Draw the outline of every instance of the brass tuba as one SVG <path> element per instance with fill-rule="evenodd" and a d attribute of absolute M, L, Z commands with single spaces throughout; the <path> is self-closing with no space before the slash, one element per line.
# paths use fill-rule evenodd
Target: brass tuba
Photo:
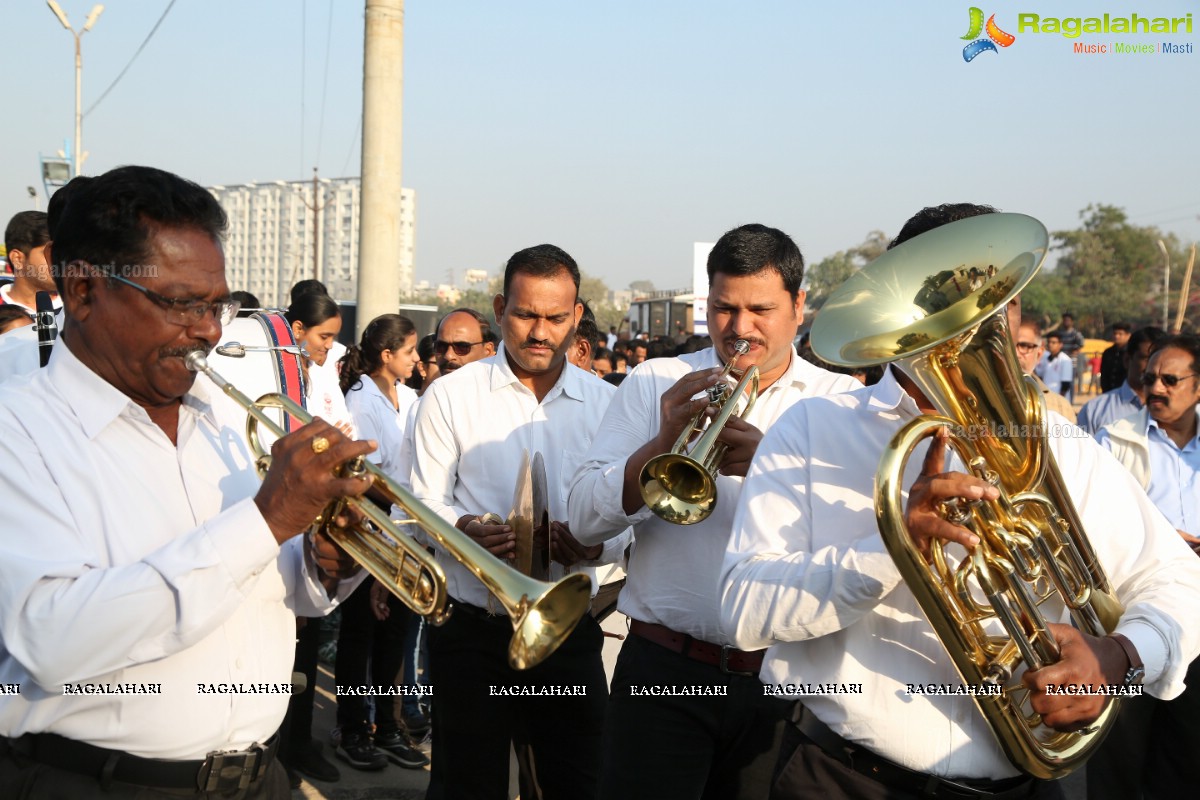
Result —
<path fill-rule="evenodd" d="M 433 539 L 481 581 L 505 608 L 515 629 L 508 651 L 509 664 L 517 670 L 536 666 L 558 648 L 590 607 L 590 578 L 584 574 L 571 574 L 552 585 L 521 575 L 417 500 L 413 495 L 365 459 L 355 459 L 342 467 L 342 475 L 370 478 L 373 490 L 402 510 Z M 435 624 L 442 624 L 449 615 L 445 573 L 430 553 L 408 536 L 383 510 L 364 497 L 345 497 L 334 502 L 313 522 L 313 529 L 321 529 L 412 610 Z M 258 437 L 260 424 L 279 438 L 286 433 L 264 409 L 278 409 L 306 424 L 314 418 L 302 407 L 282 394 L 266 394 L 254 402 L 212 369 L 203 353 L 191 352 L 185 360 L 189 369 L 205 374 L 230 397 L 249 412 L 246 434 L 261 476 L 269 469 L 271 456 Z M 364 521 L 344 530 L 330 524 L 347 506 L 357 511 Z"/>
<path fill-rule="evenodd" d="M 1047 253 L 1048 235 L 1042 223 L 1025 215 L 991 213 L 955 222 L 920 235 L 892 250 L 848 279 L 823 306 L 812 329 L 812 349 L 824 360 L 849 367 L 896 363 L 941 413 L 912 420 L 892 440 L 877 470 L 875 496 L 878 529 L 890 553 L 966 684 L 1003 688 L 998 695 L 973 697 L 1009 759 L 1022 771 L 1042 779 L 1059 778 L 1081 765 L 1103 739 L 1117 712 L 1114 699 L 1090 728 L 1066 734 L 1046 727 L 1028 704 L 1028 691 L 1014 678 L 1022 661 L 1031 671 L 1055 662 L 1061 657 L 1041 606 L 1054 596 L 1060 600 L 1080 630 L 1099 637 L 1113 630 L 1123 611 L 1087 538 L 1046 441 L 1044 400 L 1035 382 L 1022 374 L 1008 330 L 1005 308 L 1038 271 Z M 981 541 L 955 564 L 940 541 L 933 542 L 930 562 L 915 548 L 904 522 L 902 485 L 906 462 L 920 441 L 947 427 L 951 446 L 971 472 L 1001 490 L 996 501 L 944 505 L 946 518 L 973 530 Z M 996 618 L 1008 635 L 989 635 L 984 624 Z"/>
<path fill-rule="evenodd" d="M 749 413 L 758 398 L 759 370 L 755 365 L 745 371 L 734 389 L 724 382 L 733 371 L 738 358 L 749 350 L 749 342 L 739 338 L 733 345 L 734 354 L 725 366 L 715 385 L 708 390 L 710 405 L 719 408 L 718 414 L 706 423 L 706 409 L 695 416 L 677 440 L 670 452 L 656 456 L 646 463 L 639 476 L 640 491 L 648 508 L 665 521 L 682 525 L 689 525 L 702 521 L 711 514 L 717 499 L 715 477 L 727 447 L 715 440 L 737 409 L 738 402 L 748 392 L 746 404 L 738 413 L 743 417 Z M 695 436 L 699 436 L 689 452 L 688 444 Z"/>

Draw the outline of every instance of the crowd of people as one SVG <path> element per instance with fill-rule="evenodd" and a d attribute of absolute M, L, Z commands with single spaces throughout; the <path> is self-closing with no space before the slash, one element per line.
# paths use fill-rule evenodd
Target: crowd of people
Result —
<path fill-rule="evenodd" d="M 511 254 L 490 317 L 465 307 L 444 315 L 426 337 L 402 314 L 379 315 L 342 348 L 340 307 L 315 280 L 296 285 L 282 318 L 302 353 L 304 403 L 316 419 L 275 440 L 268 463 L 257 460 L 244 435 L 246 411 L 193 369 L 238 313 L 255 313 L 259 300 L 227 286 L 221 245 L 226 216 L 209 192 L 181 177 L 148 167 L 123 167 L 61 188 L 45 215 L 19 214 L 5 233 L 15 280 L 0 290 L 0 311 L 26 327 L 0 337 L 0 424 L 0 457 L 14 468 L 0 523 L 0 797 L 289 797 L 301 774 L 329 782 L 339 777 L 312 725 L 321 646 L 333 649 L 337 702 L 336 759 L 354 769 L 429 768 L 429 800 L 506 798 L 512 752 L 522 799 L 1061 797 L 1059 783 L 1026 775 L 1005 755 L 954 665 L 878 533 L 873 486 L 877 465 L 904 424 L 940 410 L 897 365 L 835 369 L 795 337 L 805 320 L 804 257 L 787 233 L 756 223 L 724 232 L 708 255 L 708 336 L 605 336 L 579 294 L 580 268 L 565 249 L 542 243 Z M 1083 342 L 1070 317 L 1044 337 L 1040 320 L 1021 316 L 1019 294 L 1002 310 L 1019 366 L 1050 409 L 1041 432 L 1123 612 L 1106 636 L 1075 628 L 1061 599 L 1042 604 L 1057 658 L 1011 675 L 1049 730 L 1081 731 L 1100 718 L 1112 694 L 1127 695 L 1105 742 L 1087 763 L 1089 798 L 1183 797 L 1196 782 L 1200 580 L 1200 433 L 1200 340 L 1127 325 L 1099 366 L 1108 391 L 1083 406 L 1076 428 L 1065 364 Z M 549 582 L 582 572 L 590 578 L 592 607 L 541 663 L 519 670 L 509 660 L 513 622 L 472 563 L 417 526 L 412 534 L 443 572 L 452 612 L 442 625 L 428 625 L 336 544 L 359 517 L 335 501 L 361 495 L 396 516 L 437 516 L 507 566 L 519 564 L 513 488 L 531 459 L 544 468 L 545 522 L 534 535 Z M 965 559 L 981 538 L 952 508 L 1000 502 L 995 480 L 959 459 L 940 432 L 904 472 L 904 519 L 914 544 L 930 558 Z M 645 499 L 667 488 L 646 467 L 713 414 L 718 384 L 757 366 L 757 400 L 720 429 L 717 471 L 701 481 L 714 503 L 683 525 Z M 923 209 L 906 222 L 890 247 L 996 210 L 951 203 Z M 392 507 L 360 473 L 342 467 L 362 457 L 414 495 L 421 509 Z M 600 620 L 616 607 L 630 622 L 612 677 L 605 678 Z M 60 334 L 43 369 L 35 365 L 46 322 L 37 312 L 37 293 L 51 293 Z M 336 608 L 336 633 L 321 623 Z"/>

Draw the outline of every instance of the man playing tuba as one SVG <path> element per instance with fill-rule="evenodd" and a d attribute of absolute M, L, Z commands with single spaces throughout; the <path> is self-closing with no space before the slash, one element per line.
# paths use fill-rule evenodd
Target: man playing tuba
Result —
<path fill-rule="evenodd" d="M 1058 797 L 1057 784 L 1022 775 L 1006 755 L 971 695 L 993 691 L 989 682 L 966 683 L 877 531 L 873 478 L 890 441 L 909 421 L 936 410 L 912 378 L 892 364 L 879 384 L 853 393 L 801 402 L 776 424 L 762 442 L 746 480 L 721 578 L 723 625 L 738 647 L 769 647 L 762 674 L 763 682 L 798 697 L 780 758 L 773 798 Z M 1200 564 L 1129 475 L 1089 438 L 1051 416 L 1046 446 L 1066 469 L 1066 488 L 1093 539 L 1094 550 L 1125 610 L 1111 636 L 1085 634 L 1066 624 L 1061 610 L 1047 620 L 1061 659 L 1009 679 L 1029 690 L 1030 703 L 1052 730 L 1079 731 L 1101 715 L 1111 693 L 1136 693 L 1144 676 L 1146 691 L 1166 699 L 1180 693 L 1186 666 L 1200 649 L 1200 630 L 1191 620 L 1200 595 Z M 943 434 L 939 433 L 923 459 L 911 458 L 901 484 L 909 489 L 904 518 L 913 541 L 927 554 L 932 540 L 957 543 L 971 552 L 979 540 L 973 532 L 947 520 L 945 512 L 952 501 L 997 501 L 998 487 L 962 471 L 946 472 Z M 991 212 L 987 207 L 960 205 L 926 209 L 908 222 L 892 246 L 953 221 Z"/>

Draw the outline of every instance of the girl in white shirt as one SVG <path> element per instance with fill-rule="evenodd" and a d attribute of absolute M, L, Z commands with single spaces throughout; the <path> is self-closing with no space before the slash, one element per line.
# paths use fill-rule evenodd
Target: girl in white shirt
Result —
<path fill-rule="evenodd" d="M 353 417 L 361 438 L 375 440 L 380 447 L 367 457 L 382 468 L 390 477 L 407 484 L 407 476 L 398 474 L 397 464 L 410 407 L 417 399 L 417 392 L 405 385 L 419 359 L 415 326 L 408 318 L 395 314 L 385 314 L 374 319 L 367 326 L 358 345 L 352 345 L 340 362 L 340 382 L 348 409 Z"/>
<path fill-rule="evenodd" d="M 308 409 L 314 416 L 319 416 L 357 439 L 352 415 L 347 408 L 333 363 L 327 364 L 329 354 L 341 330 L 342 320 L 339 307 L 327 294 L 311 293 L 297 298 L 284 314 L 290 324 L 297 344 L 305 348 L 308 354 L 306 377 L 308 385 L 307 397 Z"/>

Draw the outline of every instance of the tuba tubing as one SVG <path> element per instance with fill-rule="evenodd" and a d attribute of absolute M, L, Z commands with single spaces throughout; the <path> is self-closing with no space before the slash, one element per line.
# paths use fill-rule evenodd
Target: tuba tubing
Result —
<path fill-rule="evenodd" d="M 552 584 L 526 577 L 499 560 L 470 537 L 444 520 L 366 459 L 356 459 L 341 467 L 343 475 L 369 477 L 373 490 L 401 509 L 427 534 L 474 575 L 502 603 L 515 629 L 508 651 L 509 664 L 515 669 L 527 669 L 540 663 L 561 645 L 590 607 L 590 577 L 575 572 Z M 342 497 L 327 507 L 312 525 L 334 539 L 351 557 L 416 613 L 439 625 L 448 618 L 450 611 L 445 573 L 432 556 L 372 501 L 361 497 Z M 248 412 L 246 433 L 260 476 L 270 468 L 271 456 L 259 437 L 260 424 L 279 438 L 287 433 L 265 410 L 278 409 L 306 424 L 314 419 L 306 409 L 283 395 L 272 393 L 253 401 L 210 367 L 204 354 L 194 350 L 184 360 L 190 370 L 204 374 Z M 329 524 L 346 507 L 352 508 L 371 524 L 338 529 Z"/>
<path fill-rule="evenodd" d="M 965 684 L 998 688 L 999 694 L 972 697 L 1010 761 L 1029 776 L 1055 780 L 1080 767 L 1102 741 L 1116 718 L 1119 703 L 1113 698 L 1090 728 L 1068 733 L 1046 727 L 1029 704 L 1028 691 L 1015 677 L 1021 666 L 1034 671 L 1059 660 L 1059 648 L 1049 630 L 1046 609 L 1069 614 L 1079 630 L 1100 637 L 1114 629 L 1123 611 L 1093 550 L 1046 441 L 1046 410 L 1037 383 L 1022 374 L 1005 318 L 1006 307 L 1039 270 L 1048 248 L 1048 234 L 1040 222 L 1024 215 L 991 213 L 954 222 L 920 235 L 885 254 L 846 281 L 825 303 L 811 331 L 814 350 L 825 360 L 848 367 L 890 363 L 911 379 L 939 413 L 910 420 L 892 439 L 877 469 L 875 499 L 879 534 Z M 999 497 L 994 501 L 946 502 L 944 517 L 973 531 L 981 540 L 955 565 L 940 540 L 932 542 L 929 561 L 917 550 L 904 520 L 904 472 L 915 447 L 942 428 L 949 428 L 949 444 L 972 474 L 997 486 Z"/>

